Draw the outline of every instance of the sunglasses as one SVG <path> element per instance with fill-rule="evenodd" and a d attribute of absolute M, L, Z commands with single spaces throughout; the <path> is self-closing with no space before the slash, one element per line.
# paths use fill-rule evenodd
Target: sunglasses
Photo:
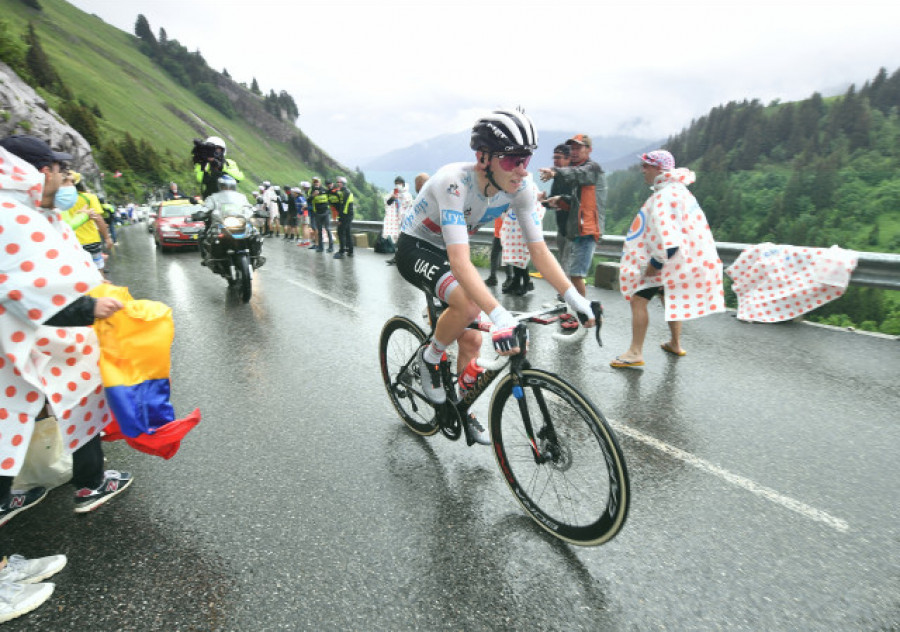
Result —
<path fill-rule="evenodd" d="M 512 171 L 520 166 L 526 168 L 527 168 L 532 156 L 530 154 L 526 155 L 518 154 L 513 155 L 499 154 L 497 156 L 501 168 L 505 171 Z"/>

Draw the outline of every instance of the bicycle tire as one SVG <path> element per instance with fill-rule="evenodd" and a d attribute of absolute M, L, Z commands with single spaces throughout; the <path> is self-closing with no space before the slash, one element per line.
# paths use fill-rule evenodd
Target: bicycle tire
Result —
<path fill-rule="evenodd" d="M 542 451 L 556 456 L 543 463 L 536 462 L 514 391 L 513 376 L 507 375 L 497 386 L 490 404 L 490 426 L 495 457 L 509 487 L 523 509 L 543 528 L 557 538 L 580 546 L 597 546 L 613 538 L 625 525 L 630 499 L 630 487 L 624 456 L 618 443 L 601 412 L 575 388 L 558 376 L 540 369 L 524 369 L 522 373 L 522 391 L 532 423 L 536 440 Z M 537 401 L 538 393 L 543 397 L 556 437 L 554 441 L 542 420 L 544 415 Z"/>
<path fill-rule="evenodd" d="M 421 345 L 427 339 L 423 329 L 406 317 L 396 316 L 386 322 L 381 332 L 379 344 L 379 357 L 383 380 L 391 402 L 405 424 L 415 433 L 424 436 L 434 435 L 439 429 L 435 408 L 416 387 L 417 382 L 414 373 L 400 376 L 400 372 Z M 415 370 L 415 360 L 409 368 Z"/>

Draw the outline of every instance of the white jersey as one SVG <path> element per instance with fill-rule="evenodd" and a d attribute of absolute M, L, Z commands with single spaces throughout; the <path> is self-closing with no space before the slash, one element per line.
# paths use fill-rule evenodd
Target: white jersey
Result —
<path fill-rule="evenodd" d="M 444 250 L 447 245 L 468 243 L 468 235 L 476 232 L 479 227 L 493 221 L 508 210 L 514 211 L 527 243 L 543 241 L 542 226 L 538 212 L 537 189 L 530 175 L 525 178 L 517 191 L 511 195 L 502 191 L 491 197 L 485 197 L 478 187 L 473 163 L 454 163 L 441 168 L 428 180 L 410 208 L 401 219 L 401 232 L 426 241 Z"/>

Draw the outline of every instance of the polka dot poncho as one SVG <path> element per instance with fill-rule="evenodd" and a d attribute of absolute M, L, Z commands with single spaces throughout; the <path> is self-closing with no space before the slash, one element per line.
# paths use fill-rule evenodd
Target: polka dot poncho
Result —
<path fill-rule="evenodd" d="M 653 192 L 637 214 L 626 236 L 620 268 L 620 291 L 629 301 L 635 292 L 648 287 L 664 286 L 666 321 L 682 321 L 724 311 L 723 270 L 707 220 L 699 204 L 687 187 L 695 181 L 695 174 L 687 169 L 680 168 L 662 172 L 654 181 Z M 646 274 L 651 258 L 663 264 L 661 275 L 650 276 Z M 670 258 L 667 252 L 674 248 L 678 248 Z"/>
<path fill-rule="evenodd" d="M 46 401 L 59 421 L 65 448 L 71 453 L 99 433 L 110 417 L 98 369 L 99 350 L 95 334 L 90 327 L 50 327 L 41 324 L 102 281 L 102 277 L 67 225 L 60 220 L 58 213 L 39 210 L 45 176 L 14 155 L 0 148 L 0 337 L 0 476 L 15 476 L 21 467 L 34 427 L 33 420 Z"/>

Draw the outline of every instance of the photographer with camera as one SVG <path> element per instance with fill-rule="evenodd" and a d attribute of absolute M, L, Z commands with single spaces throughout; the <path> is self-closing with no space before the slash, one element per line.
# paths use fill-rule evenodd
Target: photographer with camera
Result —
<path fill-rule="evenodd" d="M 195 168 L 195 174 L 197 181 L 201 186 L 202 195 L 204 199 L 219 191 L 219 178 L 223 175 L 228 175 L 240 182 L 244 176 L 237 164 L 233 160 L 225 158 L 226 152 L 225 142 L 219 137 L 212 136 L 203 141 L 194 138 L 194 147 L 192 153 L 192 157 Z"/>

